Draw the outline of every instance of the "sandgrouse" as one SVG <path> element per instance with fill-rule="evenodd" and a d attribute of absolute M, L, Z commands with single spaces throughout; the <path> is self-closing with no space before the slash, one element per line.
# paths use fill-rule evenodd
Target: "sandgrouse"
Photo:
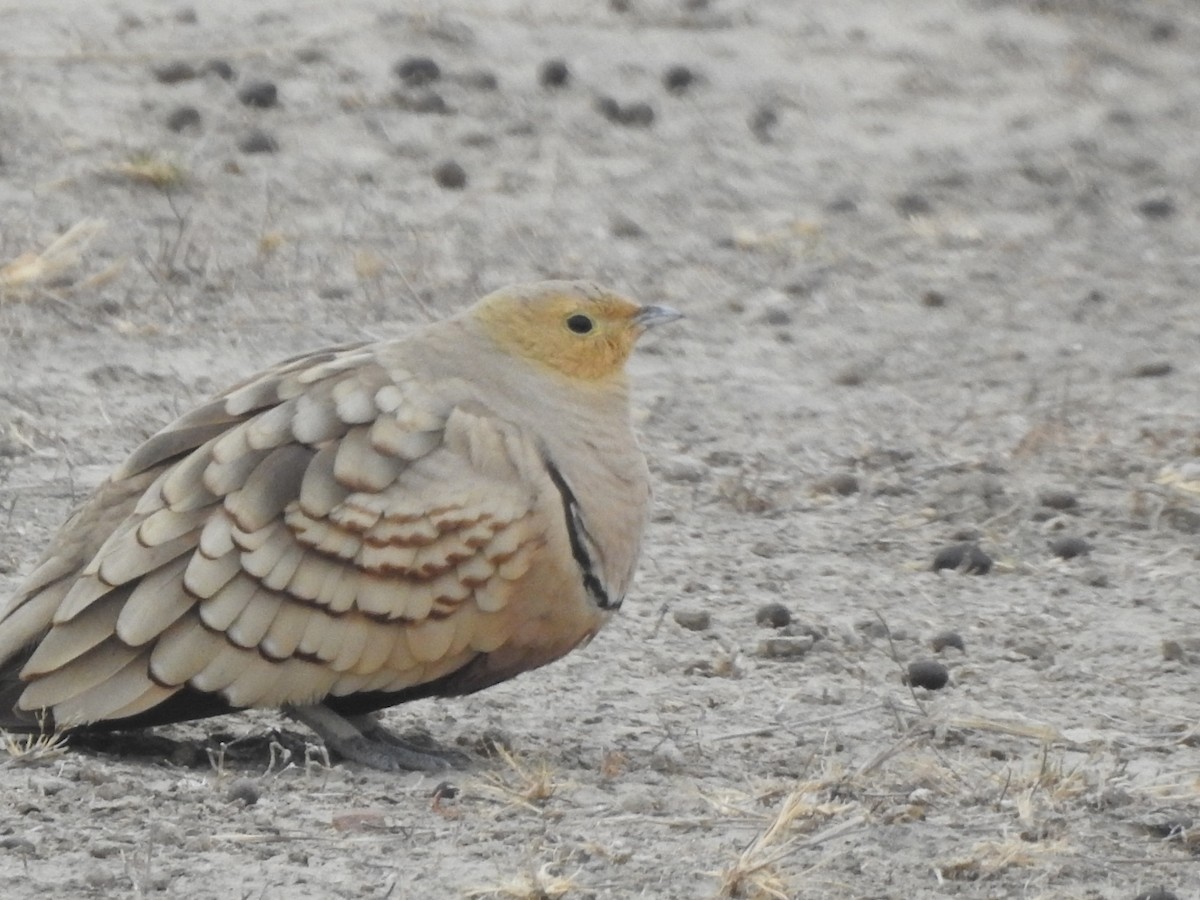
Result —
<path fill-rule="evenodd" d="M 411 699 L 471 693 L 553 661 L 590 639 L 621 604 L 634 573 L 650 497 L 646 464 L 631 428 L 625 362 L 642 332 L 681 315 L 667 307 L 643 306 L 587 282 L 550 281 L 495 291 L 458 315 L 387 342 L 350 344 L 295 357 L 244 381 L 183 416 L 144 442 L 69 518 L 36 568 L 0 614 L 0 728 L 28 731 L 137 727 L 198 718 L 250 707 L 280 707 L 314 730 L 341 756 L 384 770 L 444 765 L 383 729 L 370 713 Z"/>

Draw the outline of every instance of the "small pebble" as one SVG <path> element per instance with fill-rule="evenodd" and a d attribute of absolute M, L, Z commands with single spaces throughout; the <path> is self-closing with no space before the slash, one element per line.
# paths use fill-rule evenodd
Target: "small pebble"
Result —
<path fill-rule="evenodd" d="M 675 65 L 667 69 L 663 76 L 663 84 L 670 93 L 681 94 L 687 91 L 695 81 L 695 75 L 689 67 L 681 65 Z"/>
<path fill-rule="evenodd" d="M 261 788 L 255 780 L 247 778 L 240 778 L 231 783 L 227 791 L 227 799 L 232 802 L 241 801 L 247 806 L 254 806 L 261 797 Z"/>
<path fill-rule="evenodd" d="M 441 77 L 441 70 L 438 64 L 429 57 L 419 56 L 413 56 L 401 60 L 394 65 L 393 72 L 406 84 L 413 87 L 423 86 L 437 80 Z"/>
<path fill-rule="evenodd" d="M 711 615 L 708 611 L 682 610 L 673 611 L 673 620 L 683 628 L 692 631 L 702 631 L 708 629 L 711 623 Z"/>
<path fill-rule="evenodd" d="M 645 231 L 637 222 L 625 215 L 619 214 L 613 217 L 610 221 L 610 232 L 614 237 L 629 238 L 639 238 L 645 236 Z"/>
<path fill-rule="evenodd" d="M 855 629 L 867 639 L 890 639 L 894 641 L 901 641 L 909 639 L 907 633 L 903 628 L 892 628 L 885 622 L 873 617 L 855 623 Z"/>
<path fill-rule="evenodd" d="M 771 106 L 760 106 L 748 117 L 748 125 L 751 131 L 760 142 L 767 143 L 772 139 L 772 133 L 779 120 L 778 113 Z"/>
<path fill-rule="evenodd" d="M 1188 662 L 1188 656 L 1182 645 L 1178 641 L 1169 639 L 1161 641 L 1161 653 L 1164 660 L 1169 661 Z"/>
<path fill-rule="evenodd" d="M 1089 554 L 1093 548 L 1091 544 L 1083 538 L 1070 536 L 1065 536 L 1056 539 L 1050 543 L 1050 549 L 1053 554 L 1063 559 L 1070 559 Z"/>
<path fill-rule="evenodd" d="M 467 182 L 466 172 L 460 164 L 452 160 L 447 160 L 437 165 L 433 172 L 435 181 L 443 188 L 456 190 L 464 188 Z"/>
<path fill-rule="evenodd" d="M 835 385 L 849 387 L 858 387 L 864 384 L 867 378 L 867 373 L 861 364 L 857 363 L 852 363 L 834 373 L 831 380 Z"/>
<path fill-rule="evenodd" d="M 856 476 L 850 473 L 836 473 L 818 481 L 814 486 L 814 490 L 819 493 L 837 494 L 843 496 L 850 496 L 860 491 L 860 485 Z"/>
<path fill-rule="evenodd" d="M 565 60 L 557 58 L 545 61 L 539 69 L 538 80 L 540 85 L 547 88 L 560 88 L 566 86 L 570 79 L 570 72 Z"/>
<path fill-rule="evenodd" d="M 962 636 L 954 631 L 943 631 L 936 635 L 931 639 L 930 644 L 934 652 L 940 653 L 949 648 L 953 648 L 965 653 L 965 645 Z"/>
<path fill-rule="evenodd" d="M 433 114 L 442 115 L 449 114 L 451 110 L 441 94 L 432 90 L 424 90 L 413 93 L 397 91 L 394 96 L 397 105 L 402 109 L 421 114 Z"/>
<path fill-rule="evenodd" d="M 758 625 L 777 629 L 787 626 L 791 621 L 791 614 L 787 607 L 780 603 L 768 603 L 759 607 L 755 615 L 755 620 Z"/>
<path fill-rule="evenodd" d="M 969 574 L 984 575 L 990 571 L 993 560 L 975 544 L 965 542 L 948 546 L 939 551 L 936 555 L 932 565 L 933 571 L 939 571 L 943 569 L 961 570 Z"/>
<path fill-rule="evenodd" d="M 939 291 L 932 289 L 924 291 L 921 297 L 921 301 L 922 305 L 928 308 L 944 308 L 947 304 L 947 299 L 945 294 Z"/>
<path fill-rule="evenodd" d="M 1039 494 L 1038 500 L 1041 505 L 1054 509 L 1062 510 L 1073 509 L 1078 505 L 1078 498 L 1072 491 L 1061 489 L 1050 489 Z"/>
<path fill-rule="evenodd" d="M 362 832 L 381 831 L 387 827 L 387 817 L 382 810 L 368 808 L 350 809 L 333 813 L 330 822 L 332 827 L 339 832 Z"/>
<path fill-rule="evenodd" d="M 918 660 L 909 664 L 904 680 L 906 684 L 931 690 L 938 690 L 946 686 L 949 680 L 949 671 L 943 664 L 934 660 Z"/>
<path fill-rule="evenodd" d="M 650 764 L 655 771 L 669 773 L 681 771 L 684 767 L 686 762 L 685 757 L 674 741 L 668 738 L 662 741 L 651 753 Z"/>
<path fill-rule="evenodd" d="M 1178 896 L 1173 892 L 1166 889 L 1161 886 L 1150 891 L 1144 892 L 1136 896 L 1133 900 L 1179 900 Z"/>
<path fill-rule="evenodd" d="M 230 63 L 223 59 L 215 58 L 207 61 L 201 69 L 202 73 L 211 73 L 216 75 L 225 81 L 232 81 L 235 77 L 236 73 Z"/>
<path fill-rule="evenodd" d="M 196 70 L 190 63 L 183 61 L 173 61 L 155 67 L 152 71 L 156 80 L 164 84 L 173 84 L 196 78 L 198 74 Z"/>
<path fill-rule="evenodd" d="M 660 461 L 659 468 L 659 473 L 665 480 L 677 483 L 697 483 L 703 481 L 708 474 L 708 467 L 701 461 L 683 454 L 679 454 Z"/>
<path fill-rule="evenodd" d="M 242 104 L 257 108 L 268 108 L 276 106 L 278 102 L 278 93 L 276 85 L 270 81 L 260 80 L 256 80 L 245 83 L 237 92 L 237 97 Z"/>
<path fill-rule="evenodd" d="M 166 127 L 173 132 L 180 132 L 189 128 L 198 128 L 201 123 L 201 116 L 198 110 L 192 106 L 180 106 L 169 115 L 166 121 Z"/>
<path fill-rule="evenodd" d="M 780 636 L 795 637 L 810 637 L 815 644 L 825 640 L 827 636 L 827 629 L 814 623 L 794 620 L 779 630 Z"/>
<path fill-rule="evenodd" d="M 484 70 L 475 70 L 462 75 L 460 80 L 463 85 L 476 90 L 491 91 L 497 90 L 499 86 L 499 82 L 498 78 L 494 73 Z"/>
<path fill-rule="evenodd" d="M 35 844 L 30 840 L 24 837 L 13 835 L 6 835 L 0 838 L 0 849 L 17 852 L 22 854 L 31 855 L 35 852 L 36 848 Z"/>
<path fill-rule="evenodd" d="M 247 154 L 268 153 L 275 153 L 279 148 L 278 142 L 268 133 L 260 129 L 254 129 L 247 133 L 238 143 L 238 149 Z"/>
<path fill-rule="evenodd" d="M 776 637 L 768 638 L 760 642 L 757 649 L 757 653 L 760 657 L 782 659 L 803 657 L 811 650 L 815 642 L 811 636 L 796 636 L 792 637 Z"/>

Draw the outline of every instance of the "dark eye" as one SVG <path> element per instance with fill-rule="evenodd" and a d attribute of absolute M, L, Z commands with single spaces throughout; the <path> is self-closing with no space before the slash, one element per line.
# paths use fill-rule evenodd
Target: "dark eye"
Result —
<path fill-rule="evenodd" d="M 589 316 L 582 314 L 574 314 L 566 320 L 567 327 L 573 332 L 577 334 L 586 334 L 592 331 L 594 327 L 594 322 Z"/>

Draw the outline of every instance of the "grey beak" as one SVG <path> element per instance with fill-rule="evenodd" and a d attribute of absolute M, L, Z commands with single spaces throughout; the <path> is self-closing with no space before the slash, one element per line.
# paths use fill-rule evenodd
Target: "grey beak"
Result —
<path fill-rule="evenodd" d="M 643 306 L 634 316 L 634 322 L 643 328 L 649 328 L 668 323 L 683 318 L 684 314 L 673 308 L 665 306 Z"/>

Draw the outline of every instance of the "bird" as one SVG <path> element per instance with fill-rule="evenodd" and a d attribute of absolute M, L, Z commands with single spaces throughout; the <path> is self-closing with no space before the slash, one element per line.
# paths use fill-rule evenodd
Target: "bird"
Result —
<path fill-rule="evenodd" d="M 349 343 L 293 357 L 247 378 L 146 438 L 70 516 L 0 614 L 0 730 L 29 733 L 140 728 L 256 708 L 277 708 L 308 727 L 340 758 L 390 771 L 445 768 L 449 755 L 413 745 L 381 724 L 378 711 L 419 698 L 467 695 L 550 663 L 589 641 L 620 607 L 633 580 L 651 499 L 648 464 L 632 427 L 626 362 L 643 332 L 682 316 L 669 306 L 643 305 L 591 282 L 559 280 L 511 286 L 492 292 L 457 314 L 385 341 Z"/>

